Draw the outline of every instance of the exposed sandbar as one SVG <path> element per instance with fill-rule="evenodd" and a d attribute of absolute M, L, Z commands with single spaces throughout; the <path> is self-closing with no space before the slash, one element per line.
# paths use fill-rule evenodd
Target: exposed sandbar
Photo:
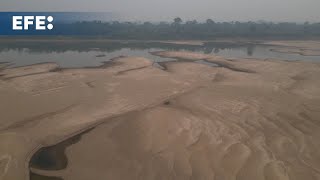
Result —
<path fill-rule="evenodd" d="M 95 128 L 82 136 L 80 140 L 66 148 L 64 153 L 68 160 L 67 168 L 61 170 L 51 171 L 39 168 L 32 168 L 33 175 L 82 180 L 95 179 L 212 179 L 298 180 L 302 179 L 315 180 L 320 179 L 320 80 L 320 64 L 308 62 L 241 60 L 230 61 L 220 57 L 184 52 L 162 52 L 157 55 L 191 60 L 180 62 L 167 62 L 165 71 L 154 67 L 150 61 L 144 58 L 125 57 L 116 59 L 111 66 L 96 68 L 64 69 L 52 71 L 58 66 L 50 63 L 2 70 L 0 81 L 0 101 L 5 103 L 0 103 L 0 179 L 27 179 L 29 175 L 29 160 L 41 147 L 54 145 L 95 126 Z M 205 60 L 225 66 L 214 67 L 193 62 L 193 60 Z"/>

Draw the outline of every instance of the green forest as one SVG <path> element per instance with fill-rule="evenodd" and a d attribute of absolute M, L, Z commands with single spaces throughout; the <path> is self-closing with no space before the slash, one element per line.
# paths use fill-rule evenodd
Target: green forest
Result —
<path fill-rule="evenodd" d="M 124 22 L 120 22 L 116 21 L 110 22 L 93 21 L 87 22 L 86 21 L 60 25 L 58 31 L 75 30 L 78 35 L 101 36 L 112 39 L 135 39 L 146 40 L 150 39 L 155 40 L 178 39 L 212 39 L 229 37 L 252 38 L 288 39 L 300 39 L 320 37 L 320 23 L 308 23 L 310 22 L 300 23 L 283 22 L 281 23 L 265 22 L 261 21 L 257 22 L 216 22 L 211 19 L 209 19 L 204 22 L 197 22 L 196 20 L 190 21 L 184 21 L 180 18 L 176 18 L 171 22 L 164 22 L 156 23 L 146 22 L 142 23 Z"/>

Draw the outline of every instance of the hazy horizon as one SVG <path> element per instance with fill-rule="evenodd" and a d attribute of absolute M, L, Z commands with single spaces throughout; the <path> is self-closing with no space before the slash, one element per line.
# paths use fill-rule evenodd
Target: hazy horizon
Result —
<path fill-rule="evenodd" d="M 320 12 L 317 7 L 320 7 L 320 1 L 316 0 L 309 0 L 305 1 L 297 0 L 236 0 L 200 0 L 196 1 L 192 0 L 176 0 L 172 1 L 168 0 L 135 0 L 134 2 L 130 2 L 123 0 L 93 0 L 89 1 L 85 0 L 57 0 L 53 1 L 49 0 L 31 0 L 27 1 L 13 0 L 1 2 L 0 11 L 75 11 L 98 12 L 110 12 L 115 14 L 119 20 L 128 21 L 150 21 L 154 22 L 167 21 L 171 21 L 175 17 L 180 17 L 184 20 L 192 20 L 203 21 L 209 18 L 215 21 L 258 21 L 260 20 L 278 22 L 303 22 L 307 21 L 312 22 L 319 22 L 320 18 Z"/>

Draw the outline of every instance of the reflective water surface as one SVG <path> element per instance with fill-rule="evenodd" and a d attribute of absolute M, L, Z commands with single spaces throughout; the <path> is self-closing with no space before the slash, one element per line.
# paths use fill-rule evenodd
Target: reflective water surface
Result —
<path fill-rule="evenodd" d="M 189 51 L 209 54 L 213 54 L 229 58 L 242 58 L 271 59 L 294 60 L 320 61 L 320 56 L 305 56 L 297 54 L 290 54 L 271 51 L 272 47 L 268 46 L 248 43 L 243 43 L 239 44 L 235 43 L 205 43 L 202 45 L 188 45 L 174 44 L 162 42 L 132 42 L 120 41 L 116 42 L 98 41 L 62 41 L 21 41 L 17 42 L 13 41 L 4 42 L 0 42 L 0 62 L 9 62 L 13 64 L 12 66 L 21 66 L 46 62 L 56 62 L 62 67 L 78 67 L 99 66 L 103 62 L 119 56 L 135 56 L 144 57 L 156 62 L 169 61 L 173 59 L 167 58 L 163 58 L 150 54 L 150 52 L 167 50 L 172 51 Z"/>

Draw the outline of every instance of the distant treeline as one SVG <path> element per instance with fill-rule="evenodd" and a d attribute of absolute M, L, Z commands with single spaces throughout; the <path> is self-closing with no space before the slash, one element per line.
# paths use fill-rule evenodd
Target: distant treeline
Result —
<path fill-rule="evenodd" d="M 75 22 L 77 23 L 58 25 L 56 31 L 62 32 L 69 31 L 76 32 L 76 35 L 86 35 L 101 36 L 112 39 L 132 39 L 145 40 L 188 39 L 214 39 L 224 37 L 260 38 L 281 38 L 292 39 L 303 38 L 320 37 L 320 23 L 310 23 L 306 22 L 302 24 L 285 22 L 283 23 L 261 22 L 215 22 L 209 18 L 205 23 L 200 23 L 194 20 L 185 22 L 180 18 L 175 18 L 173 22 L 169 23 L 164 22 L 160 23 L 153 23 L 147 22 L 143 23 L 121 22 L 103 22 L 99 21 L 85 22 Z"/>

